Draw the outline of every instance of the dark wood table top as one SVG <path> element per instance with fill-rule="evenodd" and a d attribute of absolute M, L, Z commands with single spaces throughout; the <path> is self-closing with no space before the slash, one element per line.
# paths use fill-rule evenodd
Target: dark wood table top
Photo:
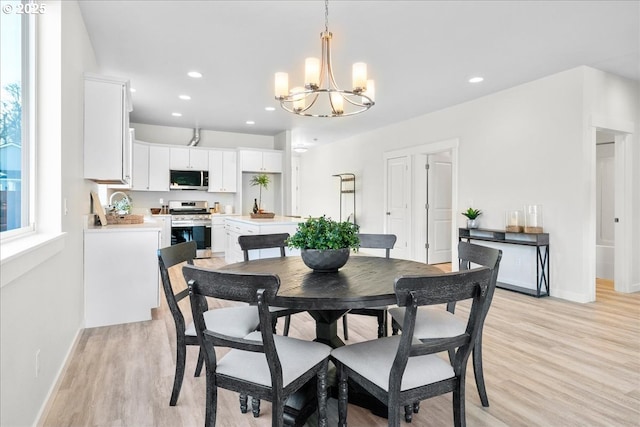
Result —
<path fill-rule="evenodd" d="M 262 259 L 236 263 L 225 266 L 221 270 L 242 272 L 275 274 L 279 276 L 281 283 L 274 305 L 290 308 L 306 310 L 345 310 L 381 306 L 395 304 L 394 280 L 401 275 L 426 275 L 443 273 L 436 267 L 415 261 L 358 255 L 351 257 L 345 266 L 335 273 L 317 273 L 308 268 L 299 256 L 294 256 Z"/>

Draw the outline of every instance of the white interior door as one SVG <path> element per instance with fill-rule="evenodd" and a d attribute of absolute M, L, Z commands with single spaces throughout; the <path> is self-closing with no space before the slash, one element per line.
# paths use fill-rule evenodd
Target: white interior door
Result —
<path fill-rule="evenodd" d="M 597 144 L 596 150 L 597 154 L 596 177 L 596 277 L 613 280 L 614 276 L 614 263 L 615 225 L 614 221 L 615 213 L 615 151 L 614 143 Z"/>
<path fill-rule="evenodd" d="M 409 157 L 405 156 L 401 157 L 393 158 L 388 159 L 386 167 L 387 171 L 386 222 L 386 233 L 395 234 L 398 238 L 390 256 L 395 258 L 409 259 L 411 255 L 408 246 L 409 212 L 410 212 L 409 199 L 408 195 L 410 190 L 409 173 Z"/>
<path fill-rule="evenodd" d="M 452 168 L 451 153 L 447 152 L 428 155 L 427 192 L 427 216 L 428 256 L 427 263 L 432 264 L 451 262 L 451 254 L 452 204 Z"/>

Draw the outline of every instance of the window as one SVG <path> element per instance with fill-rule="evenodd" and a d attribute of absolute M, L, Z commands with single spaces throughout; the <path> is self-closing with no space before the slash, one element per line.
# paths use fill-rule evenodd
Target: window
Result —
<path fill-rule="evenodd" d="M 26 2 L 1 0 L 2 8 L 0 15 L 0 230 L 3 237 L 33 229 L 33 217 L 30 210 L 33 193 L 31 188 L 33 168 L 30 153 L 31 136 L 32 132 L 31 126 L 34 72 L 33 48 L 34 38 L 32 34 L 33 24 L 32 3 Z"/>

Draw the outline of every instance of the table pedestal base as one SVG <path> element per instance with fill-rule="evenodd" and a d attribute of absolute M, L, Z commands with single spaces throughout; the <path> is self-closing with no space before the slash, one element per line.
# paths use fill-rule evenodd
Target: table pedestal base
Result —
<path fill-rule="evenodd" d="M 349 310 L 324 310 L 320 311 L 310 310 L 308 312 L 316 322 L 316 338 L 314 341 L 320 342 L 328 345 L 333 348 L 337 348 L 346 345 L 337 335 L 337 321 Z"/>

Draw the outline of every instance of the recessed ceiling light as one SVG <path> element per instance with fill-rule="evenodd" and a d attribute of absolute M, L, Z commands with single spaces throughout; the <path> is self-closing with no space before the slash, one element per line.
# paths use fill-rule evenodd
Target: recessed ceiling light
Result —
<path fill-rule="evenodd" d="M 134 88 L 130 88 L 130 92 L 132 93 L 136 92 L 136 89 Z"/>
<path fill-rule="evenodd" d="M 265 110 L 268 111 L 275 111 L 275 107 L 265 107 Z"/>
<path fill-rule="evenodd" d="M 175 112 L 171 114 L 173 115 L 171 116 L 177 117 L 181 117 L 182 115 L 181 113 Z"/>
<path fill-rule="evenodd" d="M 475 77 L 473 77 L 468 80 L 469 83 L 478 83 L 483 81 L 484 79 L 483 77 L 477 76 Z"/>
<path fill-rule="evenodd" d="M 255 121 L 249 120 L 247 120 L 246 123 L 248 125 L 254 125 L 255 123 Z"/>
<path fill-rule="evenodd" d="M 201 78 L 202 76 L 203 75 L 199 72 L 195 71 L 192 71 L 188 73 L 188 76 L 194 78 Z"/>
<path fill-rule="evenodd" d="M 187 95 L 179 95 L 179 99 L 184 100 L 191 100 L 191 97 Z"/>
<path fill-rule="evenodd" d="M 309 149 L 303 146 L 296 146 L 298 147 L 293 147 L 294 152 L 301 153 L 303 153 L 307 151 Z"/>

